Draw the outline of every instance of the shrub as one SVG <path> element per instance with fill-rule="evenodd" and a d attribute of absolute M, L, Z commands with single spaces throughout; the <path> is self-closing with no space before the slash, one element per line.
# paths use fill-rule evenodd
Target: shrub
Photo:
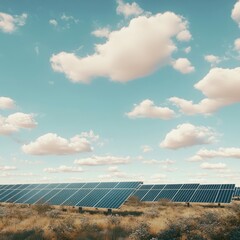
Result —
<path fill-rule="evenodd" d="M 33 209 L 37 211 L 38 214 L 42 215 L 47 214 L 45 213 L 49 211 L 53 209 L 52 208 L 50 205 L 46 204 L 37 204 L 33 206 Z"/>
<path fill-rule="evenodd" d="M 150 238 L 150 234 L 149 232 L 150 228 L 148 223 L 142 222 L 132 231 L 132 232 L 129 237 L 132 240 L 145 240 Z"/>

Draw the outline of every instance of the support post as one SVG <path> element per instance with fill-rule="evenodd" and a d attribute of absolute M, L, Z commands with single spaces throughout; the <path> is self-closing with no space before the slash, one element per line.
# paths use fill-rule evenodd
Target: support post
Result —
<path fill-rule="evenodd" d="M 222 206 L 220 205 L 222 204 L 218 203 L 218 207 Z"/>
<path fill-rule="evenodd" d="M 107 211 L 107 215 L 112 215 L 112 209 L 108 209 Z"/>
<path fill-rule="evenodd" d="M 186 203 L 188 208 L 189 206 L 190 208 L 190 203 L 189 202 Z"/>
<path fill-rule="evenodd" d="M 79 207 L 79 213 L 83 213 L 83 208 L 81 207 Z"/>

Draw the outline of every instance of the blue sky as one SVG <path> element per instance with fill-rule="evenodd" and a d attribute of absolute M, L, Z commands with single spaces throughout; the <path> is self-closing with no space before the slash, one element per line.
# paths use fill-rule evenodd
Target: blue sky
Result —
<path fill-rule="evenodd" d="M 233 183 L 240 184 L 239 108 L 240 76 L 240 1 L 233 0 L 209 1 L 172 0 L 130 1 L 60 1 L 53 0 L 45 2 L 24 0 L 25 1 L 0 1 L 0 183 L 37 182 L 104 181 L 141 180 L 145 182 L 171 183 L 200 182 Z"/>

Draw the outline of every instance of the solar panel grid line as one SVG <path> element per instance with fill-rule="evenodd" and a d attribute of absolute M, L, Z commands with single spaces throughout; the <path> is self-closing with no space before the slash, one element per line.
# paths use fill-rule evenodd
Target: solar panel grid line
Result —
<path fill-rule="evenodd" d="M 10 194 L 14 192 L 14 191 L 19 189 L 22 185 L 21 183 L 20 185 L 13 189 L 9 190 L 9 192 L 8 193 L 3 195 L 3 196 L 0 197 L 0 201 L 3 201 L 4 202 L 8 199 L 10 198 L 7 196 L 12 195 Z"/>
<path fill-rule="evenodd" d="M 3 195 L 4 195 L 5 192 L 9 190 L 11 190 L 12 186 L 16 186 L 14 185 L 7 185 L 6 189 L 5 187 L 4 190 L 1 192 L 0 197 Z"/>
<path fill-rule="evenodd" d="M 125 201 L 121 203 L 118 207 L 118 208 L 122 208 L 121 207 L 125 202 Z M 129 193 L 127 197 L 127 200 L 131 195 L 131 193 Z"/>
<path fill-rule="evenodd" d="M 219 187 L 218 192 L 214 201 L 215 204 L 218 198 L 218 196 L 220 192 L 222 185 L 223 184 L 219 185 Z"/>
<path fill-rule="evenodd" d="M 15 196 L 28 188 L 29 188 L 30 185 L 28 184 L 24 184 L 24 188 L 20 187 L 19 190 L 20 191 L 19 193 L 17 189 L 17 191 L 14 195 L 7 199 L 6 202 L 12 202 L 11 199 L 13 199 Z"/>
<path fill-rule="evenodd" d="M 181 186 L 172 198 L 171 200 L 171 202 L 174 198 L 183 187 L 184 185 L 183 183 Z"/>
<path fill-rule="evenodd" d="M 44 202 L 45 204 L 49 202 L 47 201 L 49 201 L 54 197 L 65 188 L 62 188 L 61 190 L 56 193 L 51 197 Z M 48 192 L 43 196 L 41 197 L 44 198 L 44 196 L 45 196 L 53 190 L 58 189 L 58 188 L 61 184 L 60 182 L 57 186 Z M 40 202 L 41 198 L 37 200 L 34 204 L 37 204 L 35 203 Z M 70 184 L 69 182 L 68 186 Z"/>
<path fill-rule="evenodd" d="M 152 186 L 148 191 L 141 199 L 140 202 L 143 198 L 144 199 L 145 196 L 148 195 L 148 194 L 152 189 L 154 186 L 153 184 Z"/>
<path fill-rule="evenodd" d="M 41 184 L 37 184 L 35 187 L 35 188 L 29 190 L 29 191 L 22 196 L 15 200 L 14 203 L 18 203 L 16 202 L 20 200 L 25 196 L 26 196 L 26 194 L 27 194 L 39 186 Z"/>
<path fill-rule="evenodd" d="M 189 202 L 191 202 L 191 200 L 200 187 L 200 183 L 197 188 L 195 190 L 191 197 L 190 196 Z"/>
<path fill-rule="evenodd" d="M 120 182 L 118 182 L 117 185 L 115 185 L 113 189 L 112 189 L 101 198 L 94 206 L 94 207 L 98 204 L 100 204 L 98 203 L 102 201 L 101 200 L 105 198 L 108 193 L 112 193 L 110 192 L 114 189 L 116 189 Z"/>
<path fill-rule="evenodd" d="M 23 203 L 26 203 L 28 201 L 41 191 L 47 188 L 50 184 L 47 184 L 47 185 L 34 194 L 24 201 Z M 38 188 L 37 186 L 36 188 Z"/>
<path fill-rule="evenodd" d="M 165 184 L 165 185 L 161 190 L 157 196 L 153 199 L 153 201 L 154 203 L 163 190 L 166 190 L 166 188 L 168 184 Z"/>
<path fill-rule="evenodd" d="M 77 205 L 90 194 L 100 183 L 100 182 L 93 188 L 92 189 L 86 196 L 85 194 L 85 197 L 80 200 L 75 206 L 79 206 Z"/>
<path fill-rule="evenodd" d="M 80 188 L 74 193 L 70 196 L 62 203 L 60 204 L 63 205 L 64 205 L 65 201 L 66 202 L 76 194 L 82 189 L 83 189 L 83 188 L 86 184 L 85 182 L 84 185 L 80 186 L 82 187 Z"/>
<path fill-rule="evenodd" d="M 11 187 L 6 187 L 3 191 L 2 193 L 1 191 L 0 198 L 0 202 L 2 197 L 3 199 L 6 195 L 6 192 L 8 194 L 12 191 L 14 190 L 15 186 L 18 186 L 16 185 L 6 185 Z"/>

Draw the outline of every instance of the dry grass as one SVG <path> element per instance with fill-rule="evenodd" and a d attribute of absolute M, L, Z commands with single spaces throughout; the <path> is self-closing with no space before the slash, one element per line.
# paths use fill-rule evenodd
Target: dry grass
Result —
<path fill-rule="evenodd" d="M 31 240 L 38 239 L 64 240 L 71 239 L 96 239 L 100 240 L 129 239 L 144 240 L 150 239 L 169 240 L 173 239 L 180 240 L 198 240 L 211 239 L 234 240 L 240 239 L 240 204 L 235 203 L 219 208 L 211 206 L 197 205 L 197 204 L 187 207 L 183 204 L 175 204 L 164 201 L 159 203 L 143 204 L 134 199 L 124 205 L 120 210 L 113 211 L 113 215 L 109 216 L 102 210 L 86 209 L 83 213 L 79 213 L 77 208 L 68 207 L 63 209 L 62 207 L 52 207 L 45 205 L 26 206 L 28 205 L 0 204 L 0 240 L 16 240 L 27 239 Z"/>

